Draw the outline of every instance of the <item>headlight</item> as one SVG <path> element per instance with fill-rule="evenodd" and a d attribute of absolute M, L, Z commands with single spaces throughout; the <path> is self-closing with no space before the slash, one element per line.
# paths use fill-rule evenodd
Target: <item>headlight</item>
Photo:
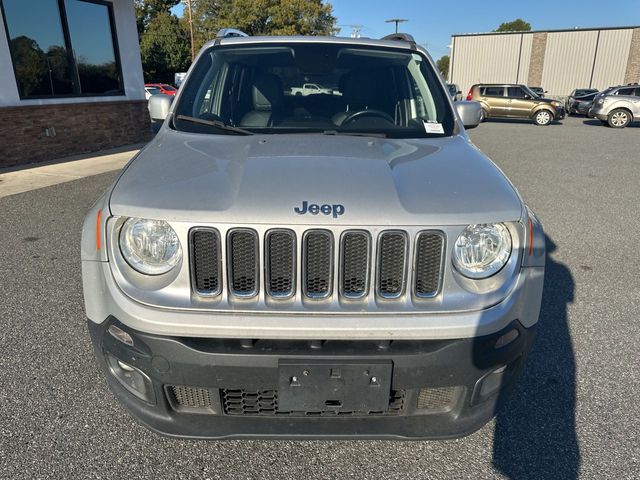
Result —
<path fill-rule="evenodd" d="M 558 107 L 559 107 L 563 104 L 562 103 L 557 101 L 552 101 L 554 102 L 551 102 L 553 106 Z"/>
<path fill-rule="evenodd" d="M 599 98 L 601 99 L 598 99 L 597 103 L 598 105 L 602 105 L 604 103 L 604 99 L 603 98 Z"/>
<path fill-rule="evenodd" d="M 119 239 L 120 249 L 125 260 L 134 270 L 147 275 L 160 275 L 168 272 L 180 262 L 182 255 L 182 251 L 179 239 L 175 232 L 167 222 L 163 221 L 135 218 L 129 218 L 121 228 Z"/>
<path fill-rule="evenodd" d="M 511 236 L 506 226 L 501 224 L 477 224 L 466 227 L 455 242 L 453 253 L 453 262 L 456 269 L 464 276 L 474 279 L 481 279 L 489 277 L 500 271 L 507 262 L 510 256 L 512 248 Z"/>

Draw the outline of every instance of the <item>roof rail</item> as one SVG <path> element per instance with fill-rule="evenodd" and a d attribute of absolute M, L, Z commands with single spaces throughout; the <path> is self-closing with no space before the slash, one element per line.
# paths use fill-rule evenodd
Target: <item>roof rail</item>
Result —
<path fill-rule="evenodd" d="M 381 39 L 383 40 L 387 40 L 402 41 L 411 43 L 415 44 L 416 43 L 414 38 L 412 35 L 405 33 L 394 33 L 392 34 L 387 35 Z"/>
<path fill-rule="evenodd" d="M 219 38 L 243 37 L 248 37 L 249 35 L 245 33 L 240 30 L 229 28 L 224 28 L 219 30 L 216 37 Z"/>

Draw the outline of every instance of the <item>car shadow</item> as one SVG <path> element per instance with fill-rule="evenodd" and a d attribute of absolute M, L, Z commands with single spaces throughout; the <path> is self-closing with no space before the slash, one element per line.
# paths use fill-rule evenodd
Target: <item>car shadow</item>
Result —
<path fill-rule="evenodd" d="M 522 124 L 535 125 L 532 120 L 528 119 L 518 118 L 488 118 L 483 122 L 490 123 L 494 123 L 517 124 Z M 547 126 L 556 125 L 562 125 L 562 120 L 554 120 Z"/>
<path fill-rule="evenodd" d="M 582 123 L 584 124 L 582 125 L 595 126 L 602 127 L 607 125 L 597 119 L 585 119 Z M 626 126 L 625 128 L 640 128 L 640 122 L 636 121 Z"/>
<path fill-rule="evenodd" d="M 514 388 L 506 397 L 497 410 L 493 449 L 493 466 L 509 479 L 562 479 L 569 480 L 578 478 L 581 459 L 575 428 L 576 396 L 576 370 L 574 352 L 568 324 L 567 307 L 574 299 L 575 286 L 572 274 L 567 266 L 554 260 L 555 243 L 547 235 L 546 240 L 547 254 L 543 295 L 536 339 Z"/>

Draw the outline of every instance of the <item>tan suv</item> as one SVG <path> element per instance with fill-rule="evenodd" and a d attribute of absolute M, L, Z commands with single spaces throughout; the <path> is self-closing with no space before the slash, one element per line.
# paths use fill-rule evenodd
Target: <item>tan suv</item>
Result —
<path fill-rule="evenodd" d="M 537 125 L 545 126 L 555 120 L 559 120 L 565 117 L 565 111 L 562 102 L 540 97 L 524 85 L 512 84 L 477 84 L 472 86 L 466 99 L 481 102 L 483 119 L 495 117 L 512 118 L 529 118 Z"/>

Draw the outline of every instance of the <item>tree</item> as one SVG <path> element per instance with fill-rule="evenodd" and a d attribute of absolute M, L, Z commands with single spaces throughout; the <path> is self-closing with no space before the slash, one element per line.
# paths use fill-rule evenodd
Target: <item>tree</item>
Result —
<path fill-rule="evenodd" d="M 180 0 L 134 0 L 137 24 L 139 36 L 141 36 L 146 30 L 150 22 L 160 13 L 169 13 L 170 9 L 180 3 Z"/>
<path fill-rule="evenodd" d="M 493 31 L 498 32 L 531 31 L 531 24 L 527 22 L 522 19 L 518 18 L 518 19 L 508 22 L 501 23 L 499 27 Z"/>
<path fill-rule="evenodd" d="M 437 66 L 440 71 L 445 79 L 449 78 L 448 77 L 449 67 L 450 63 L 450 59 L 449 55 L 445 55 L 436 61 L 437 65 Z"/>
<path fill-rule="evenodd" d="M 191 59 L 188 35 L 180 23 L 177 17 L 169 13 L 160 12 L 150 22 L 140 41 L 140 48 L 145 80 L 150 81 L 173 83 L 175 73 L 186 71 L 190 64 Z"/>
<path fill-rule="evenodd" d="M 198 47 L 206 41 L 214 38 L 218 30 L 225 27 L 239 29 L 250 35 L 330 35 L 334 32 L 336 25 L 336 19 L 332 13 L 332 6 L 320 0 L 193 0 L 194 10 L 194 27 L 196 31 Z"/>

